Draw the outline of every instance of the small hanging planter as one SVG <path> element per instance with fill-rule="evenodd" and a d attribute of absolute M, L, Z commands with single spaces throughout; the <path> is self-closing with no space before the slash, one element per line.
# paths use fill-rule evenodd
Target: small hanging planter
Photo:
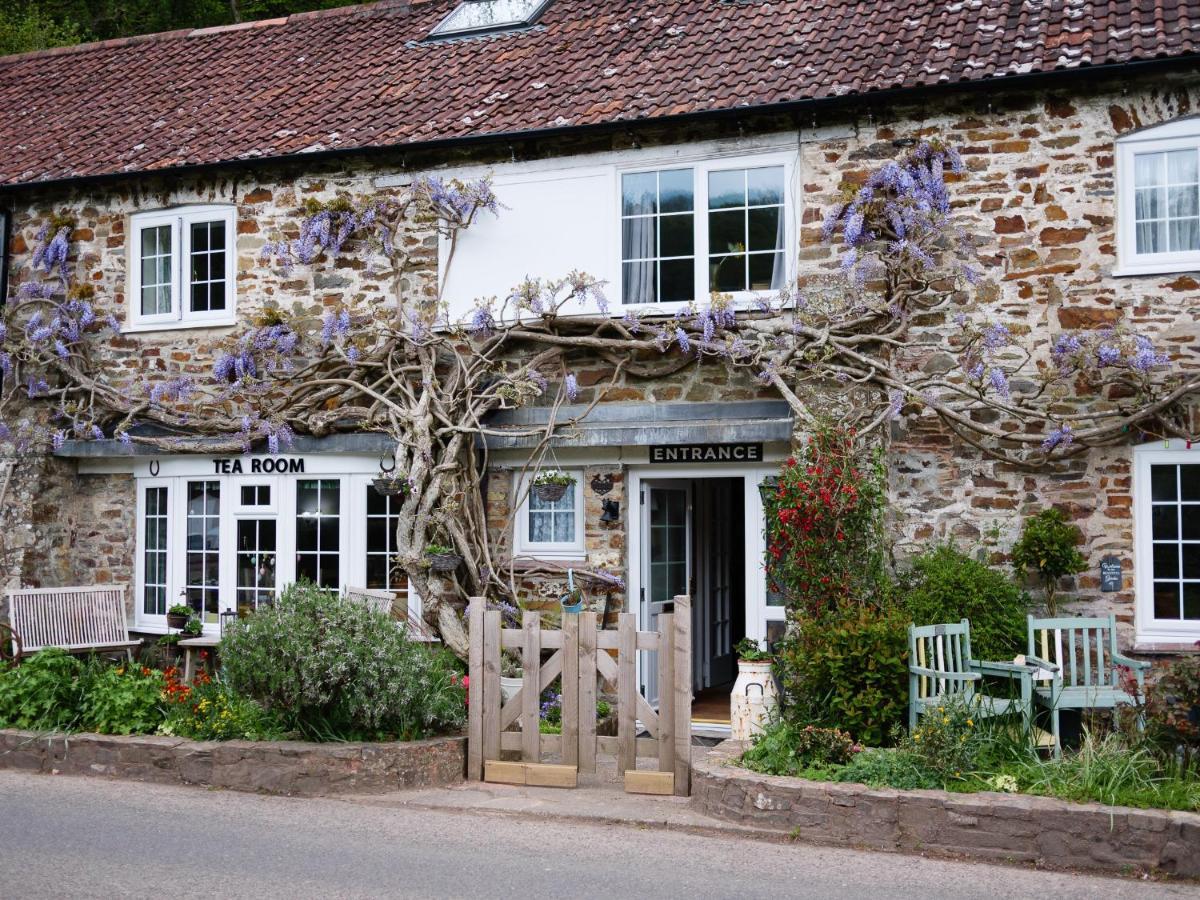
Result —
<path fill-rule="evenodd" d="M 425 548 L 424 555 L 431 571 L 441 573 L 453 572 L 462 562 L 462 557 L 450 547 L 436 544 L 430 544 Z"/>
<path fill-rule="evenodd" d="M 391 474 L 382 474 L 372 479 L 372 484 L 376 492 L 382 496 L 388 497 L 399 496 L 405 496 L 410 492 L 411 486 L 406 476 Z"/>
<path fill-rule="evenodd" d="M 578 613 L 582 612 L 585 599 L 583 590 L 575 585 L 573 577 L 573 570 L 568 568 L 568 591 L 560 597 L 560 603 L 563 613 Z"/>
<path fill-rule="evenodd" d="M 534 478 L 531 485 L 531 490 L 535 497 L 543 502 L 556 502 L 564 497 L 568 489 L 575 484 L 576 478 L 558 469 L 540 471 Z"/>
<path fill-rule="evenodd" d="M 411 489 L 411 485 L 408 479 L 404 474 L 396 472 L 396 465 L 393 459 L 390 467 L 384 465 L 385 459 L 380 459 L 380 474 L 372 479 L 372 484 L 376 492 L 382 496 L 389 497 L 407 495 Z"/>

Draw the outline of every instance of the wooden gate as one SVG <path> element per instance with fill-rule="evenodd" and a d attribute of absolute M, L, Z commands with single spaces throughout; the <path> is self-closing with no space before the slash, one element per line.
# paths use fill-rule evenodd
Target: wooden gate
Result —
<path fill-rule="evenodd" d="M 657 632 L 637 631 L 634 613 L 619 614 L 617 631 L 598 629 L 596 612 L 563 613 L 561 629 L 542 629 L 540 613 L 524 611 L 521 628 L 503 628 L 501 611 L 487 609 L 484 598 L 471 598 L 469 609 L 469 688 L 468 779 L 575 786 L 577 772 L 596 773 L 597 753 L 613 754 L 627 791 L 689 795 L 692 679 L 691 606 L 689 596 L 676 596 L 674 612 L 660 615 Z M 658 711 L 651 708 L 637 688 L 637 653 L 656 650 L 660 692 Z M 542 734 L 539 729 L 541 694 L 562 676 L 562 734 Z M 616 737 L 596 735 L 596 702 L 599 683 L 607 683 L 616 697 L 618 732 Z M 523 669 L 522 687 L 505 704 L 500 689 L 501 651 L 520 650 Z M 656 760 L 656 768 L 637 770 L 638 757 Z M 560 764 L 542 764 L 542 754 L 558 755 Z M 519 752 L 520 761 L 502 759 L 502 751 Z M 554 651 L 543 663 L 543 651 Z M 639 730 L 651 736 L 638 738 Z"/>

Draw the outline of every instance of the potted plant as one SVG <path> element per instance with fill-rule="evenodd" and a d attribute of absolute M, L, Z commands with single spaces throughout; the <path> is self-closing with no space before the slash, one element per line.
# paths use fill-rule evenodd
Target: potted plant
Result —
<path fill-rule="evenodd" d="M 182 639 L 183 635 L 176 633 L 162 635 L 158 638 L 157 642 L 162 658 L 166 660 L 168 664 L 173 664 L 178 658 L 180 654 L 180 650 L 177 643 Z"/>
<path fill-rule="evenodd" d="M 772 671 L 772 654 L 761 649 L 757 640 L 744 637 L 734 648 L 738 658 L 738 675 L 731 692 L 731 737 L 736 740 L 749 740 L 757 734 L 761 733 L 766 722 L 778 705 L 778 698 Z"/>
<path fill-rule="evenodd" d="M 445 573 L 452 572 L 462 563 L 462 557 L 451 547 L 435 543 L 430 543 L 425 547 L 424 554 L 431 571 Z"/>
<path fill-rule="evenodd" d="M 167 611 L 166 618 L 168 628 L 177 629 L 183 629 L 192 615 L 192 609 L 186 604 L 179 603 L 171 606 Z"/>
<path fill-rule="evenodd" d="M 411 485 L 406 475 L 394 472 L 385 472 L 372 479 L 372 484 L 376 492 L 382 496 L 388 497 L 393 496 L 405 496 L 411 491 Z"/>
<path fill-rule="evenodd" d="M 564 497 L 568 488 L 572 486 L 576 480 L 573 476 L 557 469 L 550 469 L 538 472 L 533 479 L 531 487 L 533 494 L 540 500 L 544 502 L 556 502 Z"/>
<path fill-rule="evenodd" d="M 581 587 L 576 586 L 573 576 L 573 569 L 568 569 L 568 587 L 567 592 L 560 596 L 560 602 L 563 613 L 577 613 L 582 612 L 585 598 L 584 593 Z"/>
<path fill-rule="evenodd" d="M 513 653 L 502 653 L 501 661 L 500 689 L 503 703 L 506 703 L 513 698 L 523 685 L 523 670 L 519 660 Z"/>
<path fill-rule="evenodd" d="M 189 638 L 202 636 L 203 630 L 203 624 L 199 618 L 193 617 L 188 620 L 182 629 L 182 634 L 187 635 Z"/>

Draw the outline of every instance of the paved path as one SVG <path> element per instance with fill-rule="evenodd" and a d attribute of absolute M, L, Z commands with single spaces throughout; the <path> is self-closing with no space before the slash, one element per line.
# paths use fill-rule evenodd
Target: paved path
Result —
<path fill-rule="evenodd" d="M 1195 886 L 1150 883 L 798 845 L 786 845 L 626 826 L 525 820 L 491 815 L 331 800 L 301 800 L 101 780 L 0 773 L 0 896 L 7 900 L 30 897 L 321 897 L 606 898 L 829 898 L 1021 898 L 1147 898 L 1200 896 Z"/>

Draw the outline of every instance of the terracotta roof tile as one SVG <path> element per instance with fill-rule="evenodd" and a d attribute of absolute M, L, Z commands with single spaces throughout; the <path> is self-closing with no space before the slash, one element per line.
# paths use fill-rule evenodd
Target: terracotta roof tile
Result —
<path fill-rule="evenodd" d="M 373 147 L 668 116 L 1193 54 L 1200 44 L 1200 0 L 703 0 L 554 0 L 534 28 L 506 34 L 430 42 L 422 40 L 458 0 L 393 1 L 223 28 L 173 32 L 0 59 L 0 184 L 19 184 L 330 150 Z"/>

